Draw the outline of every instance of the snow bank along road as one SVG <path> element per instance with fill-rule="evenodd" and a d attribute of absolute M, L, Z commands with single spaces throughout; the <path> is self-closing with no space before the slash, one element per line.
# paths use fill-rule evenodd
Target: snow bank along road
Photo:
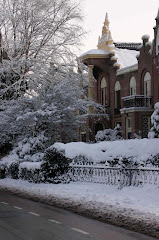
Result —
<path fill-rule="evenodd" d="M 115 186 L 102 184 L 88 183 L 81 183 L 77 182 L 68 184 L 35 184 L 25 181 L 6 178 L 0 180 L 0 189 L 8 190 L 18 195 L 51 205 L 61 207 L 86 216 L 109 223 L 122 227 L 124 227 L 137 232 L 144 233 L 151 236 L 159 238 L 159 188 L 156 186 L 149 185 L 142 188 L 138 187 L 127 187 L 120 190 Z"/>
<path fill-rule="evenodd" d="M 7 192 L 0 191 L 0 239 L 7 240 L 47 240 L 82 240 L 137 240 L 153 240 L 154 238 L 150 237 L 137 233 L 132 232 L 121 228 L 112 226 L 105 223 L 99 222 L 95 220 L 89 219 L 61 209 L 44 204 L 32 201 L 33 200 L 24 199 Z"/>

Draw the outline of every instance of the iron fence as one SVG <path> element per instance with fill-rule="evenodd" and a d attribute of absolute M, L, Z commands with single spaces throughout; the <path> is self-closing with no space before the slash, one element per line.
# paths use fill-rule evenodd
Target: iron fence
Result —
<path fill-rule="evenodd" d="M 121 188 L 128 186 L 142 186 L 147 184 L 151 184 L 159 186 L 159 168 L 148 168 L 128 169 L 109 167 L 102 166 L 84 165 L 71 165 L 69 171 L 69 175 L 72 181 L 87 182 L 99 183 L 112 185 L 116 185 L 120 188 Z"/>

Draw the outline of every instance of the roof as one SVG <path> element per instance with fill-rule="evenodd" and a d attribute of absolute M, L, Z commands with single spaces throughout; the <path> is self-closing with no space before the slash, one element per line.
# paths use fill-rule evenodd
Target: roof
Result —
<path fill-rule="evenodd" d="M 109 52 L 109 51 L 101 49 L 94 49 L 90 50 L 86 52 L 81 55 L 80 55 L 79 59 L 83 60 L 89 58 L 108 58 Z"/>
<path fill-rule="evenodd" d="M 138 49 L 141 44 L 142 43 L 136 43 L 128 42 L 130 43 L 124 42 L 116 42 L 114 43 L 115 47 L 116 47 L 120 49 L 124 49 L 135 50 L 139 51 L 139 49 Z"/>
<path fill-rule="evenodd" d="M 120 65 L 120 69 L 124 68 L 129 67 L 138 63 L 136 56 L 138 53 L 138 51 L 134 50 L 123 49 L 115 48 L 115 54 L 116 52 L 115 56 L 117 56 L 118 60 L 117 60 Z"/>
<path fill-rule="evenodd" d="M 129 67 L 135 64 L 137 64 L 137 60 L 136 56 L 138 53 L 139 52 L 135 50 L 123 49 L 116 48 L 113 50 L 114 60 L 116 57 L 117 61 L 117 64 L 120 64 L 120 69 Z M 107 58 L 110 56 L 108 55 L 112 53 L 113 52 L 109 51 L 100 49 L 92 49 L 82 54 L 79 58 L 80 60 L 84 60 L 90 58 Z"/>

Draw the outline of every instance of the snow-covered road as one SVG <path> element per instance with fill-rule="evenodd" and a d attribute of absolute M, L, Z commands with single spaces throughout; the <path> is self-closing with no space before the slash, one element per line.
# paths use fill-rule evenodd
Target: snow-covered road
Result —
<path fill-rule="evenodd" d="M 7 178 L 8 179 L 0 179 L 0 188 L 2 189 L 9 190 L 15 193 L 35 200 L 62 207 L 69 209 L 75 212 L 89 216 L 100 220 L 109 222 L 119 226 L 123 226 L 140 232 L 147 233 L 152 236 L 155 236 L 159 238 L 159 189 L 157 186 L 149 185 L 142 187 L 127 187 L 120 190 L 115 186 L 105 185 L 106 184 L 85 183 L 75 182 L 77 183 L 63 184 L 36 184 L 21 180 L 15 180 Z"/>

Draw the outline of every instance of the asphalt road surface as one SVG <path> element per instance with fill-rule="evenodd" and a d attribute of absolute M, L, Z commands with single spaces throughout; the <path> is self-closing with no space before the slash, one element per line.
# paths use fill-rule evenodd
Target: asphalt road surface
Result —
<path fill-rule="evenodd" d="M 0 191 L 0 240 L 152 240 L 156 238 L 154 238 L 117 227 L 81 216 L 62 209 L 47 205 L 13 195 L 7 192 Z"/>

